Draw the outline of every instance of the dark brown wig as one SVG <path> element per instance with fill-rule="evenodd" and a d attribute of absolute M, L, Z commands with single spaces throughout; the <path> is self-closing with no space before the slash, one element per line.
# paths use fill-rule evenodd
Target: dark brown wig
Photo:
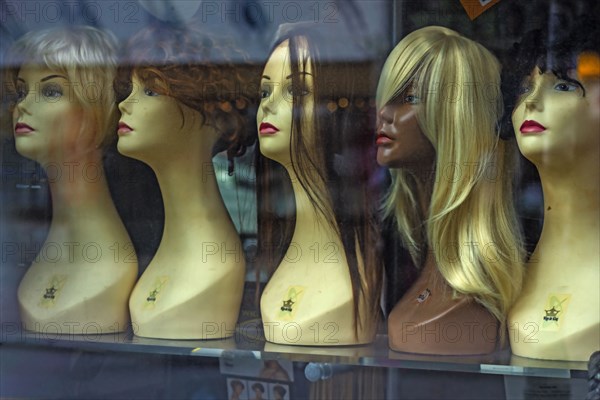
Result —
<path fill-rule="evenodd" d="M 506 58 L 502 81 L 502 90 L 506 106 L 502 127 L 502 136 L 507 137 L 514 137 L 514 131 L 511 120 L 512 112 L 519 103 L 523 80 L 530 75 L 533 70 L 538 66 L 540 73 L 551 72 L 560 79 L 573 83 L 580 87 L 585 97 L 585 89 L 581 83 L 569 75 L 570 71 L 577 69 L 578 56 L 589 51 L 600 55 L 600 22 L 597 14 L 590 10 L 591 15 L 576 18 L 576 23 L 569 25 L 550 24 L 542 28 L 527 32 L 519 43 L 516 42 Z M 595 9 L 600 10 L 598 3 Z"/>
<path fill-rule="evenodd" d="M 313 109 L 307 110 L 303 105 L 300 90 L 292 90 L 291 166 L 317 213 L 321 214 L 340 237 L 348 263 L 353 292 L 355 335 L 358 331 L 360 297 L 364 298 L 369 318 L 367 323 L 376 323 L 379 310 L 382 264 L 378 255 L 378 232 L 375 220 L 377 204 L 375 191 L 369 185 L 371 175 L 375 168 L 373 122 L 363 99 L 355 99 L 355 80 L 362 78 L 353 74 L 351 62 L 331 59 L 327 40 L 315 25 L 289 24 L 286 30 L 280 29 L 271 51 L 288 39 L 293 88 L 305 88 L 304 75 L 298 71 L 305 71 L 310 62 L 314 81 L 313 95 L 315 99 Z M 260 264 L 270 276 L 281 262 L 290 244 L 296 222 L 295 201 L 289 175 L 283 166 L 261 155 L 257 145 L 256 156 L 259 258 Z M 302 131 L 305 116 L 313 114 L 311 141 Z M 335 111 L 327 108 L 335 104 Z"/>

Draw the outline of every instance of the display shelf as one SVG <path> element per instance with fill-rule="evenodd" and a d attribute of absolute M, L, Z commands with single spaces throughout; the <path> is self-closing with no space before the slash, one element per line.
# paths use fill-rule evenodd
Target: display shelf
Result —
<path fill-rule="evenodd" d="M 316 347 L 280 345 L 258 340 L 255 334 L 249 336 L 239 335 L 223 340 L 173 340 L 144 338 L 136 336 L 130 332 L 101 335 L 54 335 L 18 330 L 20 331 L 3 332 L 1 343 L 5 345 L 23 345 L 64 348 L 92 351 L 145 353 L 232 359 L 248 358 L 268 360 L 277 359 L 285 359 L 294 362 L 393 368 L 490 374 L 538 377 L 587 379 L 587 362 L 575 362 L 535 360 L 514 356 L 507 350 L 487 355 L 463 357 L 459 356 L 433 356 L 394 352 L 387 347 L 387 335 L 378 335 L 373 344 L 361 346 Z"/>

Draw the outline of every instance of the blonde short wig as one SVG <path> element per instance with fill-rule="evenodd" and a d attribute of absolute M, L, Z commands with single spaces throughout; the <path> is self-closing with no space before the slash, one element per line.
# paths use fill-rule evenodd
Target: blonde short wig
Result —
<path fill-rule="evenodd" d="M 10 61 L 16 72 L 23 64 L 33 64 L 55 70 L 66 75 L 72 85 L 74 96 L 83 107 L 89 117 L 86 121 L 96 127 L 98 136 L 97 145 L 107 145 L 115 136 L 118 115 L 115 99 L 113 84 L 116 75 L 117 57 L 117 40 L 113 35 L 95 28 L 86 26 L 65 27 L 29 32 L 15 42 L 11 49 Z"/>
<path fill-rule="evenodd" d="M 500 90 L 500 66 L 496 58 L 481 45 L 447 28 L 431 26 L 410 33 L 393 49 L 383 68 L 377 91 L 377 109 L 379 110 L 410 89 L 419 98 L 418 124 L 435 149 L 436 158 L 431 168 L 433 183 L 431 198 L 426 215 L 422 215 L 418 188 L 421 184 L 410 171 L 403 169 L 391 169 L 392 184 L 383 205 L 384 214 L 395 219 L 402 238 L 416 266 L 423 266 L 428 251 L 432 252 L 441 274 L 456 293 L 471 296 L 501 321 L 503 338 L 506 315 L 520 291 L 523 275 L 523 253 L 517 219 L 512 200 L 512 184 L 505 168 L 511 164 L 506 143 L 498 138 L 498 122 L 502 115 L 503 105 Z"/>

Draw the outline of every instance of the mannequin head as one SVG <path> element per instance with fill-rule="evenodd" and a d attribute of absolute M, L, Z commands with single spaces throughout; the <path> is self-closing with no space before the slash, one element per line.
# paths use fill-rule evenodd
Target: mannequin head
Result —
<path fill-rule="evenodd" d="M 161 148 L 175 137 L 173 131 L 199 131 L 215 139 L 206 142 L 218 142 L 212 152 L 226 150 L 230 159 L 243 153 L 248 142 L 243 118 L 239 109 L 247 103 L 241 91 L 243 81 L 231 63 L 235 51 L 218 43 L 192 26 L 178 27 L 157 24 L 141 31 L 130 40 L 124 52 L 128 65 L 119 68 L 119 78 L 116 84 L 120 101 L 119 106 L 123 114 L 122 122 L 139 125 L 140 137 L 135 137 L 139 126 L 132 126 L 134 133 L 120 136 L 119 151 L 132 156 L 141 155 L 146 151 L 161 152 Z M 145 141 L 147 135 L 153 135 L 157 141 Z M 143 103 L 148 107 L 135 107 Z"/>
<path fill-rule="evenodd" d="M 264 395 L 265 390 L 264 386 L 262 384 L 257 382 L 252 385 L 252 387 L 251 387 L 255 394 L 255 398 L 260 399 L 258 398 L 262 398 L 263 393 Z"/>
<path fill-rule="evenodd" d="M 316 214 L 339 234 L 351 272 L 356 316 L 360 294 L 367 296 L 370 315 L 376 315 L 375 294 L 380 271 L 376 250 L 374 224 L 375 191 L 367 186 L 372 166 L 370 123 L 367 109 L 356 106 L 355 79 L 362 79 L 352 71 L 350 62 L 331 59 L 331 42 L 317 24 L 287 24 L 280 27 L 262 74 L 260 95 L 261 101 L 257 115 L 257 125 L 259 132 L 259 149 L 256 160 L 258 200 L 258 234 L 262 261 L 271 274 L 280 263 L 290 243 L 296 220 L 295 200 L 291 185 L 291 178 L 296 182 L 294 189 L 306 194 Z M 365 264 L 371 267 L 368 273 L 359 271 L 358 249 Z M 332 111 L 326 107 L 331 104 L 336 105 L 343 98 L 348 107 Z M 369 287 L 372 292 L 367 293 L 365 287 Z"/>
<path fill-rule="evenodd" d="M 356 146 L 361 137 L 356 129 L 347 130 L 351 112 L 330 113 L 325 110 L 328 102 L 337 100 L 343 96 L 354 95 L 349 89 L 353 78 L 345 65 L 332 63 L 328 40 L 318 27 L 302 24 L 285 24 L 280 27 L 261 77 L 260 103 L 257 115 L 257 127 L 260 133 L 261 125 L 277 118 L 279 131 L 275 134 L 259 134 L 260 154 L 275 161 L 296 176 L 312 198 L 315 205 L 325 215 L 331 201 L 325 189 L 325 185 L 339 181 L 337 172 L 334 167 L 334 160 L 344 151 Z M 364 113 L 354 108 L 355 116 L 352 122 L 362 125 L 366 123 Z M 330 79 L 334 74 L 337 78 L 335 84 Z M 335 136 L 330 132 L 341 132 Z M 350 105 L 353 99 L 349 97 Z"/>
<path fill-rule="evenodd" d="M 260 92 L 261 104 L 257 113 L 257 121 L 261 153 L 266 157 L 272 159 L 285 166 L 290 167 L 292 163 L 292 130 L 293 110 L 314 110 L 314 78 L 306 40 L 299 40 L 294 43 L 300 59 L 297 66 L 292 69 L 290 53 L 290 39 L 286 39 L 278 44 L 272 52 L 266 64 L 262 75 Z M 312 123 L 312 112 L 299 112 L 297 116 L 297 122 L 304 125 L 302 132 L 309 147 L 314 148 L 314 133 Z"/>
<path fill-rule="evenodd" d="M 378 147 L 377 160 L 379 165 L 390 168 L 404 168 L 413 172 L 416 177 L 420 170 L 430 174 L 435 157 L 435 151 L 431 142 L 423 133 L 418 123 L 417 116 L 420 107 L 418 98 L 410 88 L 403 95 L 383 106 L 378 114 L 378 122 L 377 143 Z M 425 175 L 425 180 L 429 177 Z"/>
<path fill-rule="evenodd" d="M 441 273 L 453 289 L 461 294 L 473 296 L 503 323 L 505 316 L 521 285 L 521 255 L 518 226 L 511 200 L 510 179 L 505 172 L 506 144 L 498 137 L 497 124 L 502 114 L 502 98 L 500 94 L 500 66 L 495 57 L 481 45 L 447 28 L 431 26 L 410 33 L 392 51 L 383 67 L 377 91 L 378 127 L 378 162 L 391 168 L 392 183 L 384 203 L 384 214 L 395 219 L 401 236 L 416 266 L 423 266 L 428 252 L 432 254 Z M 481 247 L 462 251 L 453 243 L 476 243 Z M 494 243 L 494 255 L 482 253 L 488 243 Z M 508 271 L 514 271 L 514 277 L 507 276 Z"/>
<path fill-rule="evenodd" d="M 16 41 L 11 50 L 11 60 L 15 65 L 13 79 L 17 101 L 13 110 L 13 122 L 25 124 L 34 131 L 20 125 L 16 140 L 17 150 L 24 156 L 40 161 L 47 161 L 54 154 L 60 157 L 77 157 L 79 153 L 87 153 L 110 142 L 114 136 L 117 115 L 112 84 L 116 71 L 116 40 L 110 35 L 95 28 L 82 26 L 31 32 Z"/>
<path fill-rule="evenodd" d="M 455 205 L 483 176 L 490 164 L 498 140 L 496 125 L 502 109 L 502 97 L 498 95 L 500 65 L 492 54 L 480 45 L 447 28 L 432 26 L 417 30 L 406 36 L 391 52 L 383 68 L 377 89 L 378 134 L 391 135 L 389 143 L 378 144 L 378 163 L 390 168 L 393 184 L 385 203 L 385 215 L 394 215 L 402 226 L 399 232 L 407 232 L 405 241 L 417 266 L 424 262 L 426 232 L 410 228 L 419 225 L 428 216 L 422 215 L 419 197 L 431 193 L 432 203 L 437 203 L 437 194 L 449 193 L 448 203 L 440 206 L 441 210 Z M 403 192 L 412 194 L 407 198 L 409 208 L 416 210 L 413 217 L 400 211 L 396 195 Z M 452 176 L 448 176 L 448 166 L 473 165 L 471 174 L 458 173 L 454 169 Z"/>
<path fill-rule="evenodd" d="M 170 160 L 184 157 L 186 150 L 196 151 L 203 148 L 208 154 L 219 137 L 216 130 L 204 124 L 205 120 L 199 112 L 179 102 L 176 98 L 165 95 L 166 84 L 158 79 L 148 78 L 143 78 L 134 73 L 131 82 L 132 89 L 127 98 L 118 105 L 122 113 L 118 130 L 119 137 L 118 148 L 121 153 L 152 164 L 156 160 Z"/>
<path fill-rule="evenodd" d="M 515 60 L 515 66 L 507 71 L 504 87 L 509 105 L 506 121 L 507 129 L 511 126 L 522 154 L 539 168 L 554 167 L 564 168 L 565 165 L 572 165 L 592 157 L 597 157 L 600 141 L 600 54 L 598 49 L 600 45 L 598 21 L 593 22 L 588 19 L 581 19 L 571 32 L 557 32 L 553 42 L 549 37 L 549 33 L 538 30 L 529 32 L 515 49 L 511 58 Z"/>
<path fill-rule="evenodd" d="M 437 160 L 426 157 L 435 163 L 429 169 L 435 172 L 440 166 L 440 162 L 463 160 L 465 155 L 471 158 L 477 157 L 475 145 L 470 147 L 471 138 L 464 128 L 471 115 L 477 115 L 475 130 L 488 133 L 485 139 L 492 144 L 496 139 L 496 124 L 502 109 L 502 97 L 498 95 L 500 65 L 493 55 L 479 44 L 466 38 L 447 28 L 432 26 L 417 30 L 406 36 L 391 52 L 383 68 L 377 91 L 377 104 L 379 123 L 383 125 L 382 117 L 388 109 L 396 110 L 395 114 L 403 120 L 399 123 L 411 124 L 402 128 L 402 134 L 407 134 L 413 129 L 414 135 L 407 138 L 409 142 L 379 146 L 378 159 L 381 164 L 394 168 L 401 167 L 404 159 L 411 160 L 411 154 L 394 154 L 396 148 L 416 146 L 415 152 L 429 154 L 427 146 L 419 136 L 419 131 L 433 146 Z M 444 148 L 443 152 L 436 151 Z"/>
<path fill-rule="evenodd" d="M 231 388 L 233 393 L 237 395 L 239 395 L 243 392 L 245 387 L 243 383 L 239 380 L 232 380 L 230 383 Z"/>
<path fill-rule="evenodd" d="M 283 400 L 287 392 L 285 388 L 283 386 L 279 385 L 275 385 L 273 388 L 273 398 L 277 400 Z"/>

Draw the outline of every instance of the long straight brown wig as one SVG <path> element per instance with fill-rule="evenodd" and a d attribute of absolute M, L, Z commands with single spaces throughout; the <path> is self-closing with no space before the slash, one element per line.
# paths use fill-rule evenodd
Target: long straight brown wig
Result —
<path fill-rule="evenodd" d="M 315 209 L 337 233 L 344 247 L 352 285 L 355 335 L 361 322 L 377 323 L 382 270 L 382 265 L 377 253 L 376 194 L 368 184 L 374 168 L 373 138 L 369 113 L 363 108 L 355 106 L 355 80 L 348 62 L 331 60 L 327 47 L 327 41 L 313 24 L 308 30 L 304 24 L 293 24 L 279 32 L 271 51 L 284 41 L 289 40 L 293 108 L 290 144 L 292 168 Z M 296 221 L 295 201 L 289 175 L 283 166 L 261 155 L 257 146 L 256 156 L 259 257 L 260 264 L 270 276 L 281 262 L 290 244 Z M 310 62 L 315 86 L 312 91 L 315 101 L 312 109 L 305 109 L 300 93 L 305 86 L 304 75 L 297 72 L 306 70 Z M 333 111 L 327 107 L 343 99 L 347 107 Z M 361 297 L 369 318 L 359 315 Z M 311 135 L 302 132 L 308 125 L 312 131 Z M 305 120 L 312 113 L 313 118 Z"/>

